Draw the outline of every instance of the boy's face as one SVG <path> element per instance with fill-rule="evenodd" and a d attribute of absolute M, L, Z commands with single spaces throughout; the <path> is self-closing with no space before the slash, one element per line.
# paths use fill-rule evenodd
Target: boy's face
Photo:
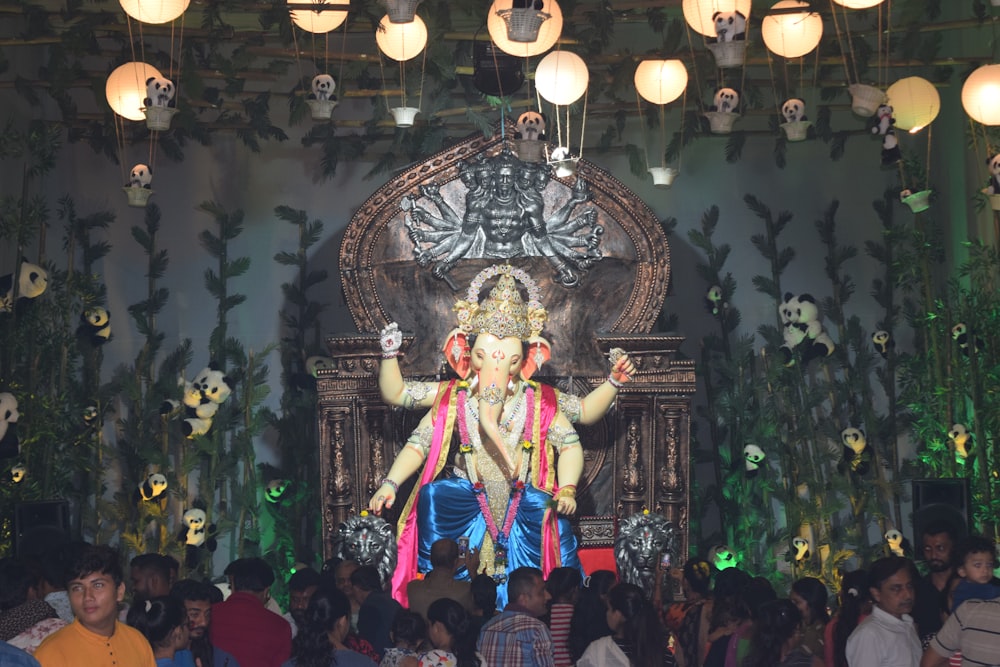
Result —
<path fill-rule="evenodd" d="M 990 582 L 993 576 L 994 560 L 993 554 L 987 552 L 970 553 L 966 557 L 963 564 L 959 569 L 959 575 L 968 581 L 974 583 L 985 584 Z"/>
<path fill-rule="evenodd" d="M 97 634 L 109 636 L 113 633 L 118 613 L 118 604 L 123 599 L 125 591 L 124 581 L 116 585 L 111 575 L 95 571 L 70 581 L 67 588 L 71 608 L 78 621 L 87 629 Z"/>

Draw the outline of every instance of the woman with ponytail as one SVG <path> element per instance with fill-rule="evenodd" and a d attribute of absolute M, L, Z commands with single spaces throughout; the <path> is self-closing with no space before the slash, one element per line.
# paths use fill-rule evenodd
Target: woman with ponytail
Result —
<path fill-rule="evenodd" d="M 350 630 L 350 621 L 351 609 L 349 600 L 341 590 L 320 587 L 314 594 L 306 611 L 306 619 L 293 641 L 292 656 L 282 667 L 375 667 L 375 663 L 370 659 L 354 651 L 350 650 L 343 644 Z"/>
<path fill-rule="evenodd" d="M 462 667 L 480 667 L 480 661 L 475 651 L 476 637 L 472 631 L 473 625 L 469 615 L 461 604 L 449 598 L 440 598 L 429 605 L 427 613 L 428 629 L 428 637 L 433 649 L 421 655 L 419 659 L 407 658 L 400 662 L 401 667 L 431 666 Z"/>
<path fill-rule="evenodd" d="M 813 655 L 801 643 L 801 629 L 802 615 L 794 603 L 787 599 L 779 599 L 761 605 L 754 620 L 754 627 L 749 655 L 743 660 L 742 667 L 823 667 L 822 658 Z"/>
<path fill-rule="evenodd" d="M 598 639 L 591 643 L 577 664 L 580 667 L 672 667 L 675 663 L 666 645 L 667 635 L 665 628 L 660 624 L 656 611 L 637 585 L 621 583 L 612 588 L 608 595 L 607 622 L 612 631 L 612 635 Z"/>
<path fill-rule="evenodd" d="M 872 601 L 868 586 L 868 573 L 864 570 L 857 570 L 843 574 L 839 599 L 840 607 L 838 612 L 827 624 L 825 634 L 825 667 L 847 667 L 846 649 L 847 639 L 863 619 L 871 613 Z"/>
<path fill-rule="evenodd" d="M 152 647 L 157 667 L 189 667 L 195 664 L 193 656 L 188 649 L 189 635 L 186 613 L 182 602 L 174 597 L 160 596 L 145 600 L 138 599 L 130 608 L 127 619 L 128 624 L 143 634 Z"/>

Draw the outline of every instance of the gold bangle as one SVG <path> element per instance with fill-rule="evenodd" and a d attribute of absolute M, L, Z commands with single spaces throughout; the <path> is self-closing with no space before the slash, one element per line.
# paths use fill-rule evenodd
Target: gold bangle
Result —
<path fill-rule="evenodd" d="M 556 499 L 563 498 L 568 498 L 575 499 L 576 495 L 576 485 L 567 485 L 560 488 L 556 495 Z"/>

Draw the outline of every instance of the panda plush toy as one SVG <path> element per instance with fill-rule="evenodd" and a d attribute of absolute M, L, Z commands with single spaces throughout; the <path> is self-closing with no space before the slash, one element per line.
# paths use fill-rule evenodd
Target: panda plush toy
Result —
<path fill-rule="evenodd" d="M 986 160 L 986 163 L 989 169 L 990 175 L 989 185 L 981 191 L 988 195 L 996 195 L 1000 194 L 1000 153 Z"/>
<path fill-rule="evenodd" d="M 722 571 L 737 566 L 736 554 L 725 544 L 717 544 L 709 549 L 707 559 L 710 564 L 714 567 L 716 571 Z"/>
<path fill-rule="evenodd" d="M 516 126 L 517 127 L 515 139 L 545 141 L 546 139 L 546 123 L 543 115 L 536 111 L 530 110 L 521 114 L 518 118 Z"/>
<path fill-rule="evenodd" d="M 47 272 L 41 267 L 23 259 L 20 265 L 18 285 L 18 304 L 25 304 L 30 300 L 34 299 L 44 293 L 47 287 Z M 12 311 L 13 306 L 13 272 L 0 277 L 0 313 Z"/>
<path fill-rule="evenodd" d="M 0 397 L 0 459 L 13 458 L 19 454 L 19 441 L 17 433 L 17 422 L 19 418 L 18 403 L 15 396 L 8 392 L 1 392 Z"/>
<path fill-rule="evenodd" d="M 859 476 L 863 476 L 868 473 L 873 456 L 872 452 L 867 443 L 865 431 L 857 428 L 849 427 L 840 432 L 843 445 L 843 460 L 837 465 L 841 473 L 851 472 Z"/>
<path fill-rule="evenodd" d="M 204 552 L 214 553 L 217 547 L 217 542 L 215 538 L 216 526 L 212 524 L 207 524 L 207 515 L 204 509 L 198 508 L 193 508 L 184 512 L 182 516 L 182 527 L 178 535 L 178 541 L 185 545 L 185 564 L 190 569 L 196 568 L 200 563 Z"/>
<path fill-rule="evenodd" d="M 89 428 L 93 427 L 97 425 L 97 420 L 100 415 L 98 408 L 94 405 L 90 405 L 85 407 L 82 413 L 82 417 L 84 425 Z"/>
<path fill-rule="evenodd" d="M 146 164 L 136 164 L 130 172 L 129 182 L 125 187 L 151 189 L 151 183 L 152 177 L 151 170 Z"/>
<path fill-rule="evenodd" d="M 888 553 L 900 557 L 912 557 L 912 547 L 908 541 L 899 530 L 891 529 L 884 534 Z"/>
<path fill-rule="evenodd" d="M 181 379 L 180 384 L 183 389 L 182 401 L 168 400 L 161 405 L 160 412 L 163 417 L 171 416 L 183 410 L 184 416 L 182 431 L 186 437 L 190 439 L 205 434 L 210 430 L 213 419 L 220 405 L 228 399 L 232 391 L 232 381 L 221 371 L 216 363 L 212 363 L 198 373 L 194 381 L 190 382 Z"/>
<path fill-rule="evenodd" d="M 894 130 L 895 120 L 893 116 L 893 107 L 887 104 L 879 105 L 876 115 L 876 123 L 871 129 L 872 134 L 882 136 L 882 151 L 881 160 L 882 166 L 891 166 L 903 159 Z"/>
<path fill-rule="evenodd" d="M 232 380 L 222 372 L 216 362 L 211 362 L 208 367 L 199 372 L 192 384 L 197 391 L 201 392 L 202 396 L 219 406 L 226 401 L 232 393 L 233 385 Z"/>
<path fill-rule="evenodd" d="M 268 482 L 264 490 L 264 494 L 265 500 L 271 503 L 278 503 L 285 493 L 290 483 L 288 480 L 280 479 L 276 479 Z"/>
<path fill-rule="evenodd" d="M 804 121 L 808 120 L 805 114 L 805 104 L 803 100 L 796 98 L 791 98 L 784 102 L 781 109 L 783 118 L 786 123 L 791 123 Z"/>
<path fill-rule="evenodd" d="M 104 345 L 112 339 L 110 320 L 110 314 L 104 307 L 95 306 L 85 310 L 80 316 L 81 323 L 77 331 L 77 335 L 92 346 L 97 347 Z"/>
<path fill-rule="evenodd" d="M 796 537 L 792 539 L 793 556 L 794 560 L 799 563 L 810 558 L 810 545 L 807 539 L 800 537 Z"/>
<path fill-rule="evenodd" d="M 740 98 L 738 91 L 732 88 L 725 87 L 717 90 L 714 95 L 713 104 L 708 110 L 715 111 L 726 113 L 738 113 Z"/>
<path fill-rule="evenodd" d="M 890 332 L 884 330 L 880 330 L 872 333 L 872 340 L 873 344 L 883 359 L 887 359 L 891 348 L 893 348 L 895 344 Z"/>
<path fill-rule="evenodd" d="M 960 350 L 965 357 L 969 356 L 970 345 L 974 344 L 977 351 L 982 350 L 984 346 L 983 341 L 979 339 L 974 339 L 970 333 L 965 323 L 958 323 L 952 329 L 952 336 L 958 345 Z"/>
<path fill-rule="evenodd" d="M 746 475 L 749 478 L 755 477 L 766 456 L 765 452 L 758 446 L 754 444 L 746 444 L 743 450 Z"/>
<path fill-rule="evenodd" d="M 804 334 L 803 342 L 804 346 L 802 356 L 803 364 L 815 359 L 830 356 L 835 348 L 833 341 L 825 331 L 819 318 L 819 310 L 815 299 L 809 294 L 794 295 L 785 294 L 785 302 L 792 322 L 792 326 Z"/>
<path fill-rule="evenodd" d="M 336 101 L 337 97 L 334 93 L 336 87 L 336 83 L 333 77 L 327 74 L 318 74 L 313 78 L 311 83 L 312 95 L 312 99 L 320 101 Z"/>
<path fill-rule="evenodd" d="M 716 38 L 709 41 L 718 42 L 728 42 L 745 40 L 746 26 L 746 17 L 742 12 L 738 11 L 722 12 L 717 10 L 712 17 Z"/>
<path fill-rule="evenodd" d="M 722 302 L 723 294 L 721 286 L 717 285 L 713 285 L 706 294 L 705 299 L 705 305 L 709 312 L 714 316 L 718 316 L 722 308 L 727 306 Z"/>
<path fill-rule="evenodd" d="M 16 484 L 22 482 L 27 474 L 27 469 L 25 465 L 19 463 L 11 467 L 10 476 L 12 482 Z"/>
<path fill-rule="evenodd" d="M 779 314 L 783 329 L 782 331 L 783 341 L 779 350 L 783 358 L 783 364 L 787 367 L 793 366 L 796 361 L 796 351 L 798 347 L 806 338 L 806 331 L 798 322 L 800 312 L 798 298 L 790 293 L 785 293 L 783 302 L 779 306 Z"/>
<path fill-rule="evenodd" d="M 147 95 L 143 102 L 146 107 L 174 107 L 175 88 L 174 83 L 167 79 L 162 77 L 149 77 L 146 81 L 146 89 Z"/>
<path fill-rule="evenodd" d="M 967 427 L 961 423 L 957 423 L 952 426 L 948 433 L 949 439 L 955 444 L 955 452 L 957 460 L 964 461 L 968 456 L 968 448 L 970 437 Z"/>
<path fill-rule="evenodd" d="M 142 501 L 151 501 L 158 498 L 164 494 L 168 487 L 168 481 L 166 477 L 159 473 L 150 473 L 145 480 L 139 483 L 133 495 L 133 501 L 135 505 Z"/>

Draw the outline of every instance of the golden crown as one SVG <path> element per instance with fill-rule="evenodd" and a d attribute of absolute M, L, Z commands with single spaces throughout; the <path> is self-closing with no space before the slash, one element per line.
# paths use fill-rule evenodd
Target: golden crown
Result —
<path fill-rule="evenodd" d="M 489 333 L 501 338 L 512 336 L 525 340 L 539 335 L 547 319 L 547 314 L 540 301 L 540 290 L 534 280 L 523 270 L 506 264 L 490 266 L 479 273 L 470 284 L 465 299 L 457 301 L 453 309 L 457 315 L 459 328 L 468 333 Z M 479 296 L 486 282 L 498 275 L 498 279 L 486 298 L 480 302 Z M 528 294 L 528 303 L 524 302 L 518 283 L 524 284 Z"/>

